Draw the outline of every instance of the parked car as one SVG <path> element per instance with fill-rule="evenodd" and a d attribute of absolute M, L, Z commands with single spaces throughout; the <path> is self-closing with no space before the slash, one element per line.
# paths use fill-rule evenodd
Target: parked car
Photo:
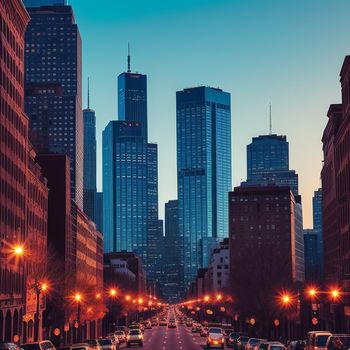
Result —
<path fill-rule="evenodd" d="M 160 326 L 167 326 L 167 320 L 163 318 L 162 318 L 159 323 Z"/>
<path fill-rule="evenodd" d="M 101 345 L 102 350 L 117 350 L 118 348 L 118 340 L 116 341 L 113 334 L 113 338 L 109 338 L 99 339 L 100 347 Z"/>
<path fill-rule="evenodd" d="M 8 342 L 0 342 L 0 350 L 20 350 L 20 347 L 15 344 L 16 343 Z"/>
<path fill-rule="evenodd" d="M 192 327 L 193 323 L 194 322 L 190 319 L 187 319 L 186 322 L 186 326 L 188 327 Z"/>
<path fill-rule="evenodd" d="M 192 333 L 200 333 L 202 327 L 201 324 L 197 323 L 193 323 L 192 326 L 192 330 L 191 328 Z"/>
<path fill-rule="evenodd" d="M 231 332 L 227 338 L 226 339 L 226 343 L 227 347 L 232 348 L 238 349 L 237 348 L 237 341 L 240 336 L 243 336 L 243 334 L 238 332 Z"/>
<path fill-rule="evenodd" d="M 350 348 L 350 335 L 348 334 L 332 334 L 328 339 L 326 345 L 326 349 L 329 350 L 346 350 Z"/>
<path fill-rule="evenodd" d="M 85 341 L 85 342 L 89 344 L 90 347 L 94 350 L 102 350 L 102 349 L 97 339 L 89 339 Z"/>
<path fill-rule="evenodd" d="M 244 350 L 245 348 L 245 346 L 250 338 L 251 337 L 245 336 L 240 336 L 237 340 L 237 350 Z"/>
<path fill-rule="evenodd" d="M 278 342 L 272 342 L 264 341 L 259 344 L 259 350 L 286 350 L 286 348 L 282 343 Z"/>
<path fill-rule="evenodd" d="M 288 350 L 305 350 L 306 346 L 306 341 L 302 340 L 298 340 L 294 341 L 291 341 L 288 346 Z"/>
<path fill-rule="evenodd" d="M 312 331 L 308 333 L 307 344 L 307 350 L 326 350 L 326 344 L 328 339 L 332 334 L 328 331 Z"/>
<path fill-rule="evenodd" d="M 22 344 L 21 347 L 24 350 L 56 350 L 56 349 L 52 343 L 48 340 L 43 340 L 43 341 L 28 343 Z"/>
<path fill-rule="evenodd" d="M 118 339 L 119 343 L 125 343 L 126 341 L 126 335 L 125 331 L 119 330 L 118 330 L 114 332 L 114 334 Z"/>
<path fill-rule="evenodd" d="M 127 347 L 129 347 L 133 344 L 137 344 L 142 347 L 143 345 L 143 335 L 140 329 L 131 329 L 127 337 Z"/>
<path fill-rule="evenodd" d="M 176 328 L 176 326 L 177 328 L 176 323 L 174 319 L 170 319 L 168 323 L 168 328 Z"/>
<path fill-rule="evenodd" d="M 254 338 L 250 338 L 246 344 L 245 349 L 246 350 L 258 350 L 261 342 L 267 342 L 267 340 L 265 339 Z"/>
<path fill-rule="evenodd" d="M 215 348 L 215 347 L 224 349 L 224 343 L 225 341 L 223 332 L 221 328 L 216 327 L 212 327 L 208 329 L 207 345 L 207 349 Z"/>

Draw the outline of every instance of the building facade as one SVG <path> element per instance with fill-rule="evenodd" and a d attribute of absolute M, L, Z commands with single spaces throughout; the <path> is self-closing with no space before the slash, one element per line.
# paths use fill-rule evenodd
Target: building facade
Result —
<path fill-rule="evenodd" d="M 228 206 L 227 195 L 231 188 L 231 127 L 230 94 L 221 90 L 208 87 L 198 87 L 178 91 L 176 95 L 177 123 L 177 168 L 178 190 L 179 234 L 183 248 L 181 259 L 184 263 L 184 285 L 187 289 L 196 275 L 198 268 L 205 266 L 202 252 L 206 252 L 209 248 L 202 245 L 207 243 L 206 238 L 216 237 L 223 238 L 228 236 Z"/>
<path fill-rule="evenodd" d="M 316 235 L 317 233 L 317 252 L 316 250 L 318 264 L 317 262 L 318 267 L 317 278 L 318 281 L 323 281 L 324 275 L 324 253 L 323 240 L 322 217 L 322 189 L 320 188 L 316 191 L 314 191 L 314 195 L 312 200 L 313 210 L 313 230 Z"/>
<path fill-rule="evenodd" d="M 318 253 L 319 237 L 317 233 L 312 229 L 304 229 L 304 249 L 305 271 L 305 281 L 314 283 L 319 282 L 319 266 Z"/>
<path fill-rule="evenodd" d="M 71 163 L 71 187 L 72 197 L 81 208 L 83 208 L 83 143 L 84 131 L 82 111 L 81 64 L 81 39 L 71 6 L 44 6 L 40 7 L 27 7 L 31 18 L 25 34 L 25 110 L 30 120 L 30 130 L 31 140 L 37 153 L 59 153 L 68 155 Z"/>
<path fill-rule="evenodd" d="M 247 180 L 241 183 L 241 186 L 254 186 L 261 185 L 266 186 L 270 185 L 285 186 L 289 186 L 296 197 L 299 193 L 298 188 L 298 176 L 295 171 L 289 169 L 289 144 L 287 141 L 286 136 L 281 136 L 273 134 L 268 135 L 262 135 L 257 137 L 253 137 L 252 142 L 247 147 Z"/>
<path fill-rule="evenodd" d="M 147 200 L 147 145 L 144 141 L 142 134 L 142 127 L 140 122 L 128 121 L 111 121 L 107 126 L 103 132 L 103 227 L 105 252 L 116 252 L 121 251 L 136 252 L 146 263 L 147 259 L 147 229 L 148 223 Z"/>
<path fill-rule="evenodd" d="M 210 261 L 208 269 L 210 290 L 214 292 L 229 291 L 230 283 L 229 284 L 230 276 L 230 271 L 229 267 L 230 262 L 229 247 L 229 238 L 225 239 L 215 248 L 210 257 Z"/>
<path fill-rule="evenodd" d="M 99 232 L 103 233 L 103 192 L 96 192 L 95 201 L 95 208 L 94 210 L 95 216 L 94 220 L 96 224 L 97 228 Z"/>
<path fill-rule="evenodd" d="M 181 259 L 180 249 L 182 249 L 178 226 L 178 200 L 169 200 L 165 205 L 165 225 L 164 248 L 163 262 L 164 266 L 164 282 L 162 292 L 163 297 L 169 302 L 175 302 L 179 300 L 183 291 L 183 276 L 181 275 L 183 272 L 183 265 Z"/>
<path fill-rule="evenodd" d="M 238 279 L 242 271 L 241 267 L 246 266 L 243 270 L 252 286 L 258 281 L 254 281 L 255 274 L 249 277 L 249 271 L 256 269 L 260 264 L 262 269 L 268 266 L 281 271 L 268 283 L 287 286 L 297 282 L 304 282 L 304 241 L 302 223 L 301 206 L 288 187 L 270 186 L 266 187 L 237 187 L 229 194 L 230 214 L 230 262 L 232 283 Z M 257 270 L 263 275 L 263 270 Z M 251 259 L 252 254 L 256 259 Z"/>
<path fill-rule="evenodd" d="M 24 37 L 29 18 L 28 14 L 20 0 L 0 2 L 0 35 L 1 39 L 0 56 L 0 210 L 0 337 L 1 341 L 13 341 L 14 335 L 19 335 L 22 343 L 26 338 L 26 330 L 23 326 L 23 317 L 26 313 L 26 283 L 25 266 L 27 262 L 24 256 L 16 258 L 12 251 L 16 245 L 22 245 L 26 242 L 34 243 L 27 237 L 37 235 L 44 240 L 45 216 L 39 218 L 41 227 L 33 228 L 34 216 L 40 214 L 45 204 L 45 183 L 39 179 L 33 179 L 32 166 L 29 152 L 28 131 L 28 119 L 24 112 Z M 44 196 L 41 208 L 32 196 L 32 190 Z M 28 207 L 28 201 L 34 204 L 33 208 Z"/>
<path fill-rule="evenodd" d="M 96 188 L 96 120 L 95 111 L 90 108 L 89 97 L 88 99 L 88 104 L 87 108 L 83 110 L 84 134 L 84 146 L 83 169 L 83 207 L 84 211 L 92 220 L 96 222 L 95 206 L 97 189 Z"/>

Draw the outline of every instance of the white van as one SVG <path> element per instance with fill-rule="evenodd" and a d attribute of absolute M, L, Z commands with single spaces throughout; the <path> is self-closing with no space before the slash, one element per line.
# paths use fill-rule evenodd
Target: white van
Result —
<path fill-rule="evenodd" d="M 328 339 L 332 334 L 328 331 L 313 331 L 308 333 L 307 343 L 307 347 L 306 350 L 326 350 L 326 344 Z"/>

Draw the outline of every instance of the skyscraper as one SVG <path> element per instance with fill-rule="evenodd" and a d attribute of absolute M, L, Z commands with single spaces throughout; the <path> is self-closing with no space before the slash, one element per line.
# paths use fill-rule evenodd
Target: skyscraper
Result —
<path fill-rule="evenodd" d="M 116 252 L 124 250 L 130 252 L 134 252 L 141 256 L 146 263 L 147 249 L 147 225 L 148 221 L 147 202 L 147 145 L 144 141 L 142 133 L 142 126 L 140 122 L 132 121 L 110 121 L 103 132 L 103 227 L 105 252 Z"/>
<path fill-rule="evenodd" d="M 178 189 L 179 233 L 183 250 L 184 272 L 184 283 L 187 288 L 197 273 L 197 269 L 206 265 L 202 254 L 208 250 L 207 245 L 211 238 L 224 238 L 228 236 L 228 193 L 231 189 L 231 127 L 230 94 L 219 89 L 204 86 L 178 91 L 176 95 L 177 121 L 177 167 Z"/>
<path fill-rule="evenodd" d="M 63 5 L 67 5 L 67 0 L 23 0 L 24 4 L 27 8 L 32 7 L 48 6 L 59 5 L 57 6 Z"/>
<path fill-rule="evenodd" d="M 296 197 L 298 194 L 298 176 L 295 171 L 289 169 L 289 145 L 285 136 L 280 136 L 273 134 L 263 135 L 257 137 L 253 137 L 252 142 L 247 147 L 247 181 L 240 184 L 243 186 L 270 185 L 274 184 L 280 186 L 289 186 Z"/>
<path fill-rule="evenodd" d="M 183 249 L 180 242 L 178 222 L 178 200 L 169 200 L 165 205 L 165 226 L 164 249 L 163 263 L 164 265 L 164 282 L 162 292 L 163 297 L 169 302 L 176 302 L 178 301 L 183 290 L 183 285 L 182 287 L 183 280 L 182 276 L 183 272 L 183 266 L 180 249 Z"/>
<path fill-rule="evenodd" d="M 80 208 L 83 208 L 83 122 L 81 100 L 82 93 L 81 88 L 81 39 L 71 6 L 44 6 L 42 7 L 29 7 L 28 9 L 31 19 L 27 28 L 25 39 L 25 110 L 30 120 L 31 139 L 35 148 L 38 153 L 61 153 L 69 156 L 71 165 L 71 188 L 72 198 L 76 201 Z"/>
<path fill-rule="evenodd" d="M 95 111 L 92 109 L 90 109 L 90 105 L 89 82 L 88 83 L 88 99 L 87 108 L 83 110 L 84 132 L 84 148 L 83 175 L 84 211 L 94 222 L 96 222 L 95 211 L 96 191 L 96 120 Z"/>
<path fill-rule="evenodd" d="M 147 142 L 147 76 L 142 74 L 131 72 L 130 61 L 130 51 L 128 54 L 128 71 L 121 73 L 118 77 L 118 115 L 118 119 L 128 121 L 136 121 L 141 123 L 142 127 L 142 135 Z"/>

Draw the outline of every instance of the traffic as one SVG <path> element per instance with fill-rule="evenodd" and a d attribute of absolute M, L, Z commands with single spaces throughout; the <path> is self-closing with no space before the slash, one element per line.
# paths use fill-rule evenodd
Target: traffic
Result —
<path fill-rule="evenodd" d="M 118 326 L 114 331 L 103 338 L 95 339 L 86 339 L 79 343 L 55 347 L 50 340 L 46 340 L 18 345 L 14 343 L 0 343 L 0 350 L 117 350 L 125 348 L 142 348 L 146 350 L 195 350 L 208 349 L 259 350 L 348 350 L 350 346 L 350 335 L 344 334 L 333 334 L 327 331 L 310 331 L 306 340 L 291 340 L 286 342 L 257 338 L 234 330 L 228 325 L 211 324 L 205 321 L 201 323 L 197 320 L 187 316 L 176 306 L 168 306 L 160 312 L 149 319 L 133 322 L 127 326 Z"/>

